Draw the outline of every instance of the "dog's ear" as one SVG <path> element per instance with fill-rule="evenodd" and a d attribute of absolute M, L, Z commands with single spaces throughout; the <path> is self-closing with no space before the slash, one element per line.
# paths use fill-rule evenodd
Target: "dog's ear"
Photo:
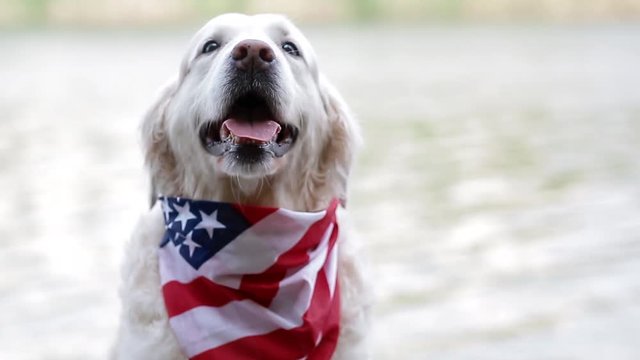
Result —
<path fill-rule="evenodd" d="M 143 149 L 145 156 L 145 162 L 149 172 L 150 180 L 150 205 L 153 206 L 159 191 L 166 188 L 165 184 L 158 183 L 160 178 L 169 179 L 174 178 L 166 176 L 175 171 L 175 159 L 169 142 L 167 137 L 166 124 L 166 110 L 174 95 L 177 88 L 177 80 L 173 80 L 168 83 L 160 92 L 152 106 L 147 111 L 144 116 L 141 128 Z"/>
<path fill-rule="evenodd" d="M 327 141 L 322 153 L 320 165 L 320 172 L 327 175 L 335 178 L 334 191 L 337 195 L 343 206 L 346 206 L 348 187 L 348 179 L 356 152 L 362 143 L 359 126 L 342 97 L 335 88 L 322 74 L 319 78 L 319 88 L 329 125 L 329 132 Z"/>

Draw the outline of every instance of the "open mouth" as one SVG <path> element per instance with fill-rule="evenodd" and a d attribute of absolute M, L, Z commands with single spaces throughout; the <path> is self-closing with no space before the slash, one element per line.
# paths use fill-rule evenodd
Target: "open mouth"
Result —
<path fill-rule="evenodd" d="M 260 159 L 263 155 L 270 154 L 276 157 L 284 156 L 295 142 L 298 132 L 296 127 L 279 121 L 268 101 L 262 96 L 254 92 L 249 92 L 233 102 L 229 112 L 223 119 L 207 122 L 200 128 L 200 135 L 203 146 L 211 155 L 220 156 L 230 152 L 235 152 L 240 160 Z"/>

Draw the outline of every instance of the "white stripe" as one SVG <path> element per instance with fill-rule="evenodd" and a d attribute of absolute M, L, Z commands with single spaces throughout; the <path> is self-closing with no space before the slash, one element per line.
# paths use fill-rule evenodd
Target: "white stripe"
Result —
<path fill-rule="evenodd" d="M 329 256 L 330 256 L 324 269 L 328 283 L 331 297 L 333 297 L 336 283 L 337 279 L 338 249 L 338 244 L 336 243 L 333 248 Z"/>
<path fill-rule="evenodd" d="M 317 248 L 309 254 L 310 262 L 290 273 L 280 284 L 280 288 L 269 309 L 263 307 L 250 300 L 234 301 L 221 307 L 214 307 L 202 306 L 194 308 L 170 319 L 171 326 L 188 356 L 191 357 L 240 338 L 268 333 L 277 329 L 291 329 L 302 325 L 302 317 L 307 310 L 309 306 L 317 276 L 327 258 L 329 240 L 334 226 L 331 224 L 325 233 L 321 242 Z M 330 261 L 335 261 L 335 257 L 331 256 Z"/>
<path fill-rule="evenodd" d="M 235 288 L 239 287 L 242 275 L 261 273 L 271 266 L 281 254 L 293 247 L 313 224 L 325 216 L 326 211 L 310 213 L 296 212 L 284 209 L 280 209 L 252 226 L 237 237 L 206 262 L 197 270 L 187 265 L 179 252 L 179 247 L 174 246 L 171 242 L 160 249 L 160 272 L 163 285 L 170 281 L 176 281 L 187 284 L 197 277 L 204 277 L 223 285 Z"/>
<path fill-rule="evenodd" d="M 188 357 L 192 357 L 205 351 L 243 337 L 267 333 L 280 328 L 293 328 L 293 320 L 280 316 L 249 300 L 231 302 L 220 308 L 198 307 L 170 319 L 171 326 Z"/>

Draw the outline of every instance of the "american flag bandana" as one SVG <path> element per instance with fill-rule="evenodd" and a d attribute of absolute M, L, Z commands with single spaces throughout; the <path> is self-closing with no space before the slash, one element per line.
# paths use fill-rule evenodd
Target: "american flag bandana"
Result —
<path fill-rule="evenodd" d="M 166 231 L 159 248 L 159 262 L 162 291 L 171 327 L 184 353 L 192 360 L 217 359 L 318 359 L 330 359 L 334 352 L 339 334 L 340 306 L 339 287 L 337 281 L 337 246 L 338 225 L 336 218 L 337 200 L 332 201 L 327 210 L 316 212 L 298 212 L 280 208 L 271 208 L 159 196 L 163 209 Z"/>

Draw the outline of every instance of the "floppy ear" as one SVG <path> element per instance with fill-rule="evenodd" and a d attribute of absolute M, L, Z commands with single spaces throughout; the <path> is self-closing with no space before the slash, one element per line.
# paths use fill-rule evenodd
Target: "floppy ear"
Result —
<path fill-rule="evenodd" d="M 338 92 L 328 81 L 322 74 L 319 78 L 319 88 L 329 125 L 329 132 L 327 141 L 322 153 L 320 164 L 320 173 L 328 175 L 331 182 L 335 181 L 333 191 L 338 197 L 343 206 L 346 206 L 348 189 L 348 179 L 356 152 L 362 143 L 359 126 L 350 112 L 348 107 Z"/>
<path fill-rule="evenodd" d="M 170 176 L 176 172 L 176 163 L 174 155 L 167 137 L 165 113 L 168 106 L 177 88 L 177 81 L 170 81 L 161 91 L 152 106 L 149 108 L 144 116 L 141 128 L 143 149 L 145 156 L 145 162 L 149 170 L 150 182 L 150 205 L 155 204 L 158 190 L 166 191 L 169 184 L 159 183 L 159 181 L 164 181 L 177 178 L 174 176 Z"/>

